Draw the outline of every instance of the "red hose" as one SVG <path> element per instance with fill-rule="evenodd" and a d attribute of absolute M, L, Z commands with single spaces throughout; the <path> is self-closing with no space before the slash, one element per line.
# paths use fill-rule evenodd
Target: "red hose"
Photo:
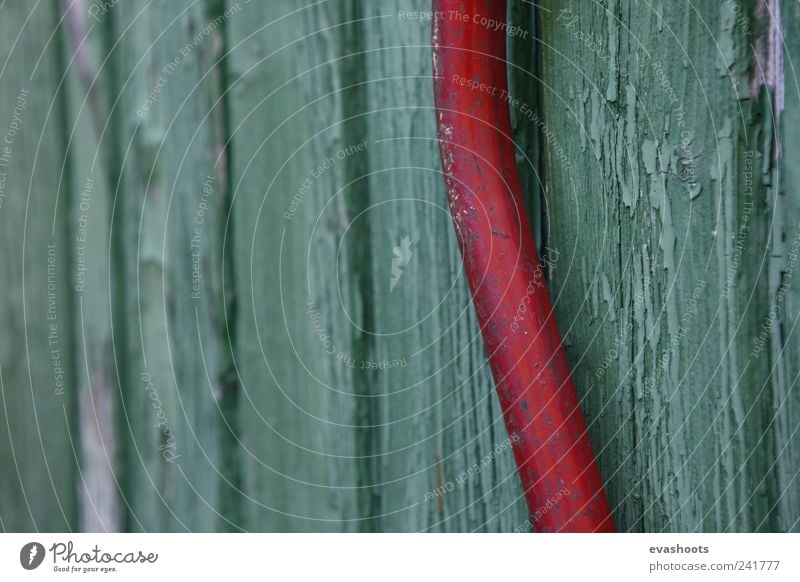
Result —
<path fill-rule="evenodd" d="M 434 66 L 438 132 L 448 197 L 458 241 L 506 423 L 533 524 L 538 531 L 595 532 L 615 529 L 548 295 L 531 229 L 526 216 L 512 139 L 507 88 L 506 60 L 506 0 L 434 0 Z"/>

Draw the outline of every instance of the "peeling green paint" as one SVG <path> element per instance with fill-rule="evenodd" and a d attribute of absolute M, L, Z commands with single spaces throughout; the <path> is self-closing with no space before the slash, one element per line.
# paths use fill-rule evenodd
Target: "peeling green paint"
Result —
<path fill-rule="evenodd" d="M 589 419 L 592 434 L 617 520 L 623 531 L 750 531 L 797 530 L 798 522 L 777 511 L 800 496 L 789 460 L 799 446 L 794 424 L 786 415 L 788 402 L 796 402 L 794 378 L 769 372 L 774 366 L 795 368 L 794 357 L 781 348 L 787 341 L 775 324 L 764 335 L 769 354 L 748 358 L 773 302 L 794 296 L 780 289 L 789 258 L 784 245 L 798 225 L 781 226 L 787 199 L 778 189 L 775 156 L 791 136 L 774 137 L 771 112 L 791 115 L 778 109 L 782 71 L 774 51 L 776 2 L 770 2 L 771 24 L 748 36 L 736 14 L 759 14 L 754 2 L 741 2 L 664 8 L 631 1 L 598 4 L 545 2 L 543 18 L 543 76 L 551 82 L 544 96 L 546 123 L 561 129 L 576 170 L 569 175 L 548 164 L 551 243 L 578 259 L 580 268 L 556 270 L 553 284 L 557 310 Z M 558 103 L 557 95 L 582 94 L 586 85 L 605 78 L 608 66 L 598 54 L 571 40 L 555 22 L 560 9 L 578 16 L 583 31 L 604 35 L 619 46 L 619 84 L 627 89 L 624 104 L 616 100 L 616 81 L 608 79 L 604 104 L 592 93 L 589 120 L 590 156 L 581 147 L 581 130 Z M 756 69 L 751 44 L 761 51 L 766 72 L 755 79 L 767 88 L 747 96 L 743 91 Z M 614 343 L 626 348 L 614 365 L 597 374 Z M 649 204 L 636 205 L 630 187 L 641 174 L 640 189 Z M 577 205 L 567 194 L 573 181 L 583 185 Z M 598 273 L 603 281 L 602 304 L 595 299 Z M 753 178 L 747 185 L 746 160 L 752 160 Z M 745 223 L 750 228 L 742 242 L 735 239 Z M 788 302 L 781 305 L 781 317 L 791 317 Z M 771 431 L 779 433 L 782 449 L 777 449 Z M 796 45 L 788 45 L 788 54 L 797 55 Z"/>

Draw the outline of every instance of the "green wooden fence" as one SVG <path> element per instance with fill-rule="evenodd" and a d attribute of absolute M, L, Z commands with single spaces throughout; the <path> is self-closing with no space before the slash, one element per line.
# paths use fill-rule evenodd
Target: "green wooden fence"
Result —
<path fill-rule="evenodd" d="M 428 0 L 269 0 L 43 0 L 0 4 L 0 227 L 2 310 L 0 341 L 0 527 L 6 531 L 527 531 L 531 528 L 451 228 L 436 142 Z M 549 275 L 558 317 L 618 526 L 625 531 L 800 531 L 800 396 L 798 391 L 800 282 L 792 277 L 800 247 L 796 132 L 800 116 L 800 4 L 778 0 L 666 4 L 632 0 L 509 2 L 512 114 L 532 223 L 554 266 Z"/>

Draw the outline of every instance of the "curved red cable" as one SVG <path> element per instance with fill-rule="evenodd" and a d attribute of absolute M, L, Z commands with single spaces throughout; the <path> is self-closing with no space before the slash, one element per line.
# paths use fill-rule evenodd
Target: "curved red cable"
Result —
<path fill-rule="evenodd" d="M 615 529 L 559 334 L 532 233 L 525 211 L 512 141 L 506 73 L 506 0 L 434 0 L 433 52 L 438 130 L 443 168 L 453 220 L 475 306 L 533 524 L 538 531 L 607 532 Z"/>

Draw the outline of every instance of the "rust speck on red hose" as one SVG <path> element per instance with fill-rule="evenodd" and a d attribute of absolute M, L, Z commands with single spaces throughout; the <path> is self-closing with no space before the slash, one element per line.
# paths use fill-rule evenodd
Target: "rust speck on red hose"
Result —
<path fill-rule="evenodd" d="M 453 221 L 502 408 L 534 526 L 539 531 L 594 532 L 615 531 L 600 475 L 591 447 L 546 287 L 541 284 L 541 267 L 522 199 L 522 188 L 516 166 L 507 98 L 505 0 L 434 0 L 433 53 L 438 130 L 443 168 Z"/>

